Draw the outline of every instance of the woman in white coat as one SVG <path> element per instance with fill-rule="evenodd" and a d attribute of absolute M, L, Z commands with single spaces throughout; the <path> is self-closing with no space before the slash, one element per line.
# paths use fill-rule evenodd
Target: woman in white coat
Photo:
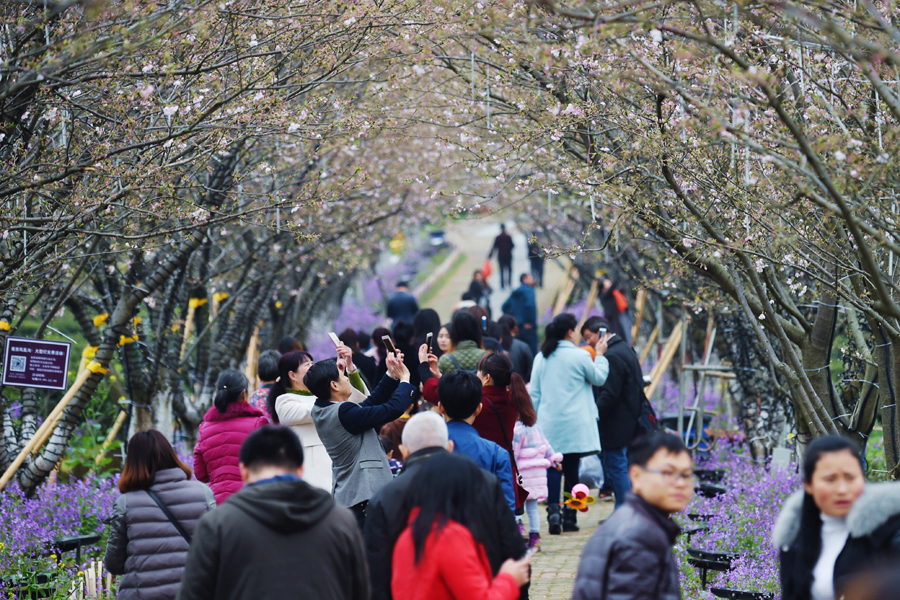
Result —
<path fill-rule="evenodd" d="M 304 472 L 303 479 L 309 484 L 332 492 L 332 462 L 316 431 L 311 415 L 316 398 L 304 385 L 303 378 L 313 362 L 312 356 L 304 351 L 293 351 L 285 354 L 279 359 L 279 376 L 270 390 L 267 400 L 267 408 L 273 423 L 289 426 L 298 434 L 304 450 Z M 369 394 L 358 372 L 353 366 L 352 359 L 344 358 L 352 356 L 350 349 L 343 345 L 338 348 L 338 355 L 354 370 L 347 373 L 354 390 L 350 400 L 357 403 L 363 401 Z"/>

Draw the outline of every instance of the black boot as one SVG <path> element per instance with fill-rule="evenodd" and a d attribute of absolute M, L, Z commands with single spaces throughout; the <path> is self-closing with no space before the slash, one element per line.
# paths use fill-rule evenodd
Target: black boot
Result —
<path fill-rule="evenodd" d="M 579 528 L 577 524 L 577 511 L 568 507 L 563 507 L 562 522 L 562 528 L 564 532 L 578 532 Z"/>
<path fill-rule="evenodd" d="M 548 504 L 547 508 L 549 531 L 550 535 L 559 535 L 562 530 L 561 524 L 560 505 Z"/>

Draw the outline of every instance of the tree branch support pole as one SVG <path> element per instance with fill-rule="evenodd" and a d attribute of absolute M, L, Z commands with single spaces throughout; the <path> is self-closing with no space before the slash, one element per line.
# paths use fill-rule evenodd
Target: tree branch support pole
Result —
<path fill-rule="evenodd" d="M 106 454 L 110 445 L 116 437 L 121 427 L 124 423 L 127 417 L 127 411 L 121 410 L 114 424 L 101 447 L 100 452 L 95 460 L 95 465 L 99 466 Z"/>
<path fill-rule="evenodd" d="M 85 368 L 79 374 L 73 384 L 50 414 L 38 429 L 30 441 L 20 452 L 16 458 L 0 478 L 0 491 L 2 491 L 24 462 L 28 455 L 41 448 L 51 435 L 62 413 L 83 385 L 92 374 L 91 368 Z"/>

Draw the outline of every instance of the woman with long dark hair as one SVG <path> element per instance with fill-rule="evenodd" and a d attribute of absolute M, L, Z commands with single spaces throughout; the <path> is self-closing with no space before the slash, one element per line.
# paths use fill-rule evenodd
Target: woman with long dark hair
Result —
<path fill-rule="evenodd" d="M 118 486 L 122 494 L 115 502 L 104 561 L 110 573 L 123 576 L 119 582 L 118 598 L 122 600 L 174 600 L 178 592 L 190 544 L 189 539 L 203 514 L 216 507 L 215 497 L 209 487 L 200 482 L 190 480 L 192 472 L 180 459 L 164 435 L 155 429 L 136 433 L 128 443 L 127 454 Z M 178 524 L 172 523 L 158 504 L 157 500 L 167 508 Z M 187 538 L 182 535 L 178 527 L 187 534 Z"/>
<path fill-rule="evenodd" d="M 565 506 L 560 520 L 561 478 L 565 479 L 564 491 L 569 492 L 578 481 L 579 462 L 582 457 L 599 452 L 598 408 L 595 404 L 591 386 L 603 386 L 609 373 L 609 364 L 604 355 L 607 348 L 606 338 L 601 338 L 596 344 L 597 356 L 592 360 L 590 354 L 578 347 L 577 319 L 571 313 L 563 313 L 555 317 L 545 330 L 545 340 L 533 364 L 531 380 L 531 396 L 537 415 L 537 421 L 553 448 L 563 454 L 562 473 L 553 468 L 548 469 L 548 531 L 554 536 L 564 531 L 577 531 L 577 512 Z"/>
<path fill-rule="evenodd" d="M 268 395 L 267 402 L 270 417 L 274 423 L 291 427 L 301 440 L 304 452 L 304 480 L 312 485 L 332 492 L 332 462 L 324 446 L 317 433 L 311 414 L 316 398 L 307 388 L 303 380 L 307 372 L 314 362 L 310 354 L 304 351 L 293 351 L 282 356 L 278 364 L 278 376 Z M 350 400 L 357 403 L 362 401 L 369 395 L 357 369 L 352 366 L 352 352 L 345 346 L 341 346 L 347 349 L 351 358 L 347 361 L 354 370 L 347 373 L 354 390 Z"/>
<path fill-rule="evenodd" d="M 529 581 L 530 558 L 504 561 L 495 577 L 484 548 L 489 532 L 497 529 L 488 522 L 491 513 L 482 482 L 484 475 L 474 462 L 447 453 L 431 457 L 413 474 L 404 503 L 405 527 L 399 535 L 393 549 L 391 590 L 394 600 L 514 600 L 520 597 L 520 588 Z"/>
<path fill-rule="evenodd" d="M 244 374 L 235 370 L 225 370 L 219 375 L 213 405 L 207 412 L 199 428 L 198 440 L 194 450 L 194 466 L 197 479 L 210 485 L 219 504 L 243 487 L 239 467 L 239 451 L 244 439 L 257 428 L 268 424 L 268 420 L 262 411 L 249 403 L 248 381 Z"/>
<path fill-rule="evenodd" d="M 382 336 L 391 336 L 391 331 L 384 327 L 378 327 L 373 331 L 371 339 L 373 352 L 371 356 L 376 359 L 377 367 L 376 381 L 380 381 L 387 372 L 387 363 L 386 365 L 387 349 Z"/>
<path fill-rule="evenodd" d="M 424 308 L 419 311 L 413 319 L 414 335 L 414 340 L 413 345 L 416 348 L 426 343 L 427 334 L 432 333 L 432 353 L 439 358 L 443 353 L 437 342 L 437 338 L 442 327 L 441 321 L 438 314 L 435 310 L 428 308 Z"/>
<path fill-rule="evenodd" d="M 782 594 L 783 600 L 832 600 L 842 596 L 842 589 L 857 574 L 879 562 L 890 559 L 900 559 L 900 483 L 866 484 L 862 457 L 858 446 L 849 439 L 834 435 L 819 437 L 808 446 L 803 463 L 803 489 L 787 500 L 775 525 L 772 542 L 780 549 Z"/>
<path fill-rule="evenodd" d="M 503 315 L 496 321 L 502 328 L 502 333 L 500 339 L 501 345 L 510 356 L 513 366 L 513 370 L 521 376 L 527 384 L 530 380 L 531 372 L 533 364 L 534 355 L 529 345 L 518 338 L 518 324 L 515 318 L 510 315 Z"/>
<path fill-rule="evenodd" d="M 482 383 L 482 409 L 473 424 L 481 437 L 494 442 L 509 452 L 514 482 L 518 480 L 519 472 L 516 464 L 512 442 L 514 435 L 516 420 L 522 421 L 527 426 L 535 425 L 536 414 L 529 394 L 522 378 L 512 370 L 512 362 L 506 354 L 490 353 L 483 356 L 478 366 L 477 374 Z M 519 486 L 515 486 L 517 509 L 524 505 L 525 498 L 521 496 Z"/>

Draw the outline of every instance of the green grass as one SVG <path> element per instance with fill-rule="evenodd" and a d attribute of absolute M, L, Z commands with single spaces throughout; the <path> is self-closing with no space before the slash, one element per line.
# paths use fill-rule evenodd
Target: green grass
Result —
<path fill-rule="evenodd" d="M 440 292 L 467 259 L 466 254 L 460 253 L 454 262 L 444 275 L 433 284 L 419 299 L 419 304 L 426 307 Z"/>

